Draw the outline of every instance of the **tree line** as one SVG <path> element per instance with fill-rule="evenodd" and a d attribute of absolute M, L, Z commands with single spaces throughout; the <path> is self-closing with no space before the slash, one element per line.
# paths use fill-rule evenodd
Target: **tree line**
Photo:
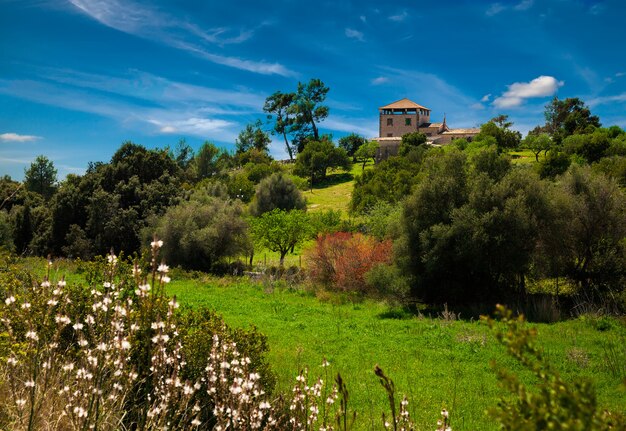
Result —
<path fill-rule="evenodd" d="M 481 126 L 480 132 L 473 140 L 459 139 L 441 149 L 430 146 L 422 133 L 404 135 L 398 155 L 365 170 L 365 162 L 375 156 L 377 144 L 352 133 L 337 142 L 318 130 L 329 109 L 323 103 L 328 90 L 320 80 L 312 80 L 292 93 L 277 92 L 266 99 L 267 125 L 260 121 L 246 125 L 239 135 L 232 154 L 207 141 L 195 152 L 183 139 L 172 149 L 149 149 L 131 142 L 124 143 L 107 163 L 90 163 L 84 175 L 71 175 L 58 184 L 54 165 L 42 155 L 26 170 L 23 184 L 6 177 L 0 181 L 0 243 L 17 253 L 91 258 L 113 249 L 135 254 L 155 233 L 167 241 L 163 251 L 169 263 L 194 269 L 224 271 L 228 260 L 242 258 L 250 266 L 261 248 L 278 252 L 282 264 L 286 255 L 307 239 L 332 231 L 360 232 L 394 244 L 393 261 L 371 267 L 371 274 L 359 278 L 371 286 L 359 290 L 387 292 L 400 297 L 436 303 L 465 303 L 500 300 L 521 295 L 535 285 L 558 291 L 582 292 L 592 300 L 612 298 L 612 303 L 624 303 L 626 272 L 626 207 L 623 188 L 626 183 L 626 133 L 616 125 L 605 129 L 580 99 L 553 99 L 546 107 L 546 122 L 522 138 L 506 115 L 497 116 Z M 350 203 L 351 219 L 345 222 L 337 211 L 308 213 L 301 191 L 323 182 L 330 168 L 349 168 L 355 162 L 363 164 L 362 174 L 357 176 Z M 282 164 L 269 155 L 270 133 L 281 135 L 295 164 Z M 535 163 L 511 163 L 517 149 L 530 149 Z"/>

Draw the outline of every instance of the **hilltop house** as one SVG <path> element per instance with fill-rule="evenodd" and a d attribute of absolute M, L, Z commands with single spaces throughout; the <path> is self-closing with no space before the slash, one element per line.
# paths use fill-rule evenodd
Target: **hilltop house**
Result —
<path fill-rule="evenodd" d="M 454 129 L 449 128 L 446 122 L 445 113 L 442 123 L 430 123 L 431 110 L 405 98 L 379 108 L 379 137 L 375 139 L 380 143 L 377 160 L 383 160 L 390 156 L 397 155 L 402 136 L 408 133 L 419 132 L 426 135 L 429 144 L 436 145 L 445 145 L 458 138 L 464 138 L 469 141 L 481 131 L 476 128 Z"/>

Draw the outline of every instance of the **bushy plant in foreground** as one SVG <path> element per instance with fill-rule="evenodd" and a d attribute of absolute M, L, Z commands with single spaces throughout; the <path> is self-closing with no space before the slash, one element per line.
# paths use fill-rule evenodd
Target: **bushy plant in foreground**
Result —
<path fill-rule="evenodd" d="M 150 270 L 145 277 L 138 262 L 133 268 L 135 289 L 131 290 L 117 277 L 118 261 L 115 255 L 108 255 L 104 283 L 89 290 L 70 288 L 62 278 L 55 283 L 46 278 L 38 285 L 25 285 L 15 281 L 7 285 L 0 308 L 1 321 L 5 329 L 1 351 L 3 360 L 0 369 L 0 428 L 17 430 L 50 429 L 206 429 L 240 419 L 219 413 L 220 405 L 259 425 L 239 429 L 258 429 L 269 411 L 261 398 L 264 393 L 258 382 L 262 377 L 252 366 L 253 360 L 239 350 L 224 327 L 206 335 L 213 343 L 201 374 L 189 371 L 178 326 L 177 301 L 164 296 L 164 286 L 169 281 L 167 264 L 157 264 L 157 254 L 163 242 L 153 241 Z M 244 394 L 235 400 L 224 397 L 225 393 Z"/>
<path fill-rule="evenodd" d="M 339 375 L 333 380 L 329 377 L 328 362 L 324 362 L 325 376 L 310 379 L 307 370 L 300 372 L 290 396 L 270 398 L 264 386 L 271 378 L 260 356 L 266 348 L 265 339 L 237 331 L 230 331 L 217 319 L 208 323 L 201 312 L 191 311 L 181 318 L 177 302 L 164 294 L 164 287 L 169 282 L 168 267 L 157 260 L 162 241 L 152 242 L 152 255 L 146 265 L 136 262 L 126 275 L 118 274 L 125 267 L 113 253 L 106 257 L 104 277 L 89 277 L 97 283 L 89 288 L 68 285 L 63 278 L 53 283 L 49 272 L 42 283 L 30 284 L 17 277 L 2 277 L 0 318 L 4 328 L 0 343 L 0 428 L 16 430 L 146 430 L 150 429 L 279 430 L 349 430 L 357 414 L 349 412 L 347 387 Z M 412 430 L 404 400 L 397 415 L 392 413 L 394 429 Z M 204 331 L 205 341 L 200 338 L 198 331 Z"/>

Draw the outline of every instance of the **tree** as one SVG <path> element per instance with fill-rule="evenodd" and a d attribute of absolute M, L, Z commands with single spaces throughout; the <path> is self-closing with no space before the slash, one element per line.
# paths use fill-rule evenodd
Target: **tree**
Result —
<path fill-rule="evenodd" d="M 314 141 L 320 141 L 320 135 L 316 124 L 325 119 L 328 115 L 329 110 L 327 106 L 322 105 L 329 90 L 329 88 L 319 79 L 312 78 L 307 84 L 299 83 L 297 88 L 296 97 L 291 110 L 296 120 L 295 125 L 299 134 L 304 135 L 309 135 L 312 131 L 312 137 Z"/>
<path fill-rule="evenodd" d="M 499 154 L 494 146 L 489 147 L 483 148 L 471 155 L 471 161 L 475 171 L 484 173 L 491 179 L 496 182 L 501 180 L 511 169 L 511 163 L 509 155 Z"/>
<path fill-rule="evenodd" d="M 24 182 L 27 190 L 41 194 L 46 199 L 51 197 L 55 190 L 57 178 L 57 171 L 54 166 L 53 162 L 43 155 L 39 155 L 27 170 L 25 168 L 25 178 Z"/>
<path fill-rule="evenodd" d="M 276 173 L 261 181 L 257 187 L 255 196 L 250 206 L 250 213 L 254 216 L 259 216 L 267 212 L 277 209 L 287 211 L 294 210 L 302 210 L 306 209 L 306 202 L 302 194 L 290 178 L 282 173 Z"/>
<path fill-rule="evenodd" d="M 169 208 L 164 215 L 149 228 L 144 231 L 144 238 L 151 238 L 154 233 L 165 242 L 162 250 L 164 259 L 171 265 L 180 265 L 186 268 L 200 270 L 213 270 L 224 258 L 237 256 L 245 252 L 248 244 L 247 231 L 247 225 L 241 216 L 243 209 L 239 201 L 224 200 L 199 193 L 196 193 L 190 200 Z"/>
<path fill-rule="evenodd" d="M 262 214 L 260 217 L 251 219 L 251 227 L 253 236 L 258 244 L 272 251 L 280 253 L 280 267 L 284 267 L 284 259 L 287 253 L 310 236 L 310 228 L 311 228 L 307 214 L 303 211 L 299 210 L 286 211 L 277 209 Z"/>
<path fill-rule="evenodd" d="M 563 139 L 570 135 L 591 133 L 595 128 L 599 128 L 601 125 L 598 117 L 591 114 L 590 109 L 578 98 L 568 98 L 561 101 L 556 97 L 545 107 L 545 115 L 546 123 L 545 128 L 552 137 L 554 142 L 559 146 Z"/>
<path fill-rule="evenodd" d="M 412 150 L 417 148 L 427 143 L 427 138 L 425 134 L 418 132 L 412 132 L 402 136 L 398 155 L 404 156 L 408 155 Z"/>
<path fill-rule="evenodd" d="M 544 159 L 537 164 L 537 171 L 542 179 L 548 178 L 553 179 L 567 171 L 571 163 L 571 160 L 569 155 L 556 149 L 550 149 L 547 153 Z"/>
<path fill-rule="evenodd" d="M 290 116 L 290 112 L 293 110 L 292 105 L 296 98 L 296 93 L 282 93 L 278 91 L 266 98 L 263 111 L 269 114 L 268 116 L 268 120 L 272 120 L 272 114 L 276 117 L 272 133 L 282 135 L 284 139 L 286 149 L 289 155 L 290 160 L 293 160 L 294 156 L 294 150 L 292 145 L 290 145 L 289 140 L 287 136 L 291 133 L 294 122 L 294 118 Z"/>
<path fill-rule="evenodd" d="M 193 161 L 196 171 L 196 176 L 198 180 L 211 177 L 219 173 L 218 158 L 220 151 L 212 142 L 205 141 L 196 155 Z"/>
<path fill-rule="evenodd" d="M 245 128 L 239 134 L 235 142 L 236 148 L 236 153 L 239 154 L 244 153 L 252 149 L 255 149 L 266 154 L 269 150 L 269 145 L 271 140 L 268 134 L 261 129 L 262 123 L 259 119 L 255 123 L 247 124 Z"/>
<path fill-rule="evenodd" d="M 480 129 L 480 133 L 474 138 L 474 141 L 481 141 L 491 137 L 495 139 L 495 142 L 499 150 L 509 149 L 518 147 L 521 141 L 521 133 L 510 129 L 513 124 L 512 122 L 508 121 L 508 116 L 504 115 L 496 116 L 488 122 L 482 125 Z"/>
<path fill-rule="evenodd" d="M 379 145 L 377 141 L 371 140 L 373 141 L 367 141 L 360 146 L 355 152 L 354 155 L 355 160 L 362 164 L 362 171 L 364 171 L 365 166 L 368 160 L 374 159 L 376 155 L 379 148 Z"/>
<path fill-rule="evenodd" d="M 402 157 L 392 157 L 379 163 L 356 178 L 350 204 L 350 210 L 355 213 L 362 213 L 367 211 L 373 207 L 379 202 L 384 202 L 392 204 L 400 201 L 411 193 L 412 188 L 417 182 L 417 173 L 419 166 L 409 159 Z"/>
<path fill-rule="evenodd" d="M 568 154 L 576 154 L 584 158 L 590 164 L 599 160 L 605 156 L 607 151 L 611 145 L 609 135 L 606 129 L 595 129 L 592 133 L 584 134 L 573 134 L 566 137 L 562 140 L 563 150 Z"/>
<path fill-rule="evenodd" d="M 624 289 L 624 281 L 626 277 L 626 244 L 623 240 L 626 236 L 626 196 L 616 183 L 600 174 L 595 174 L 587 167 L 573 166 L 562 179 L 562 190 L 557 198 L 566 208 L 566 228 L 560 233 L 565 240 L 561 252 L 567 256 L 567 263 L 563 271 L 582 288 L 582 293 L 588 297 L 591 301 L 609 299 Z M 607 298 L 594 298 L 596 293 L 609 294 Z"/>
<path fill-rule="evenodd" d="M 13 251 L 14 247 L 12 227 L 9 218 L 8 212 L 0 209 L 0 251 L 5 250 L 9 251 Z"/>
<path fill-rule="evenodd" d="M 523 145 L 532 151 L 536 158 L 536 161 L 539 162 L 538 156 L 543 150 L 545 156 L 552 145 L 552 141 L 549 135 L 545 133 L 541 133 L 537 135 L 529 133 L 523 141 Z"/>
<path fill-rule="evenodd" d="M 343 137 L 339 139 L 338 144 L 339 147 L 345 149 L 348 156 L 353 157 L 353 161 L 356 161 L 355 156 L 356 151 L 363 145 L 369 142 L 365 138 L 354 133 Z"/>
<path fill-rule="evenodd" d="M 175 150 L 172 155 L 178 166 L 183 170 L 187 169 L 191 163 L 194 157 L 194 151 L 184 138 L 179 140 Z"/>
<path fill-rule="evenodd" d="M 331 141 L 324 140 L 322 141 L 312 141 L 308 143 L 304 150 L 298 154 L 294 170 L 295 174 L 300 176 L 309 178 L 311 187 L 319 180 L 325 179 L 328 168 L 338 168 L 349 169 L 351 162 L 344 149 L 335 147 Z"/>

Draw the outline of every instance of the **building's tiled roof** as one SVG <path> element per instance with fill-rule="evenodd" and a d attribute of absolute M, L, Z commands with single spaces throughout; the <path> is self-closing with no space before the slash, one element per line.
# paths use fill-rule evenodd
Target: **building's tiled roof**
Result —
<path fill-rule="evenodd" d="M 420 105 L 406 98 L 403 99 L 399 100 L 390 104 L 379 108 L 380 109 L 421 109 L 430 110 L 430 109 Z"/>
<path fill-rule="evenodd" d="M 478 128 L 460 128 L 458 129 L 449 129 L 449 130 L 442 133 L 443 134 L 476 134 L 480 133 L 480 129 Z"/>
<path fill-rule="evenodd" d="M 425 123 L 418 126 L 421 128 L 439 128 L 443 126 L 443 123 Z"/>

